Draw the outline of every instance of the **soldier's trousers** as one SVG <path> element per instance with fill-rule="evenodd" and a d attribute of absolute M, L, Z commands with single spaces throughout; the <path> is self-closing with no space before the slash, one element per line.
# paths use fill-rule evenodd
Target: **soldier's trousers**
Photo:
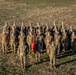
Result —
<path fill-rule="evenodd" d="M 53 67 L 55 66 L 55 62 L 56 60 L 55 56 L 53 57 L 50 56 L 50 66 Z"/>
<path fill-rule="evenodd" d="M 31 51 L 31 45 L 29 45 L 29 51 L 31 54 L 32 49 Z"/>
<path fill-rule="evenodd" d="M 56 45 L 56 48 L 57 54 L 60 54 L 60 43 Z"/>
<path fill-rule="evenodd" d="M 27 64 L 27 56 L 20 56 L 20 62 L 21 60 L 20 64 L 21 62 L 21 67 L 22 65 L 24 69 L 25 68 Z"/>
<path fill-rule="evenodd" d="M 74 42 L 71 42 L 71 48 L 74 49 Z"/>
<path fill-rule="evenodd" d="M 46 46 L 47 53 L 49 56 L 49 46 Z"/>
<path fill-rule="evenodd" d="M 36 62 L 40 62 L 41 58 L 41 56 L 40 52 L 36 51 L 35 56 L 35 60 Z"/>
<path fill-rule="evenodd" d="M 27 63 L 27 56 L 24 56 L 23 59 L 24 69 L 26 67 Z"/>

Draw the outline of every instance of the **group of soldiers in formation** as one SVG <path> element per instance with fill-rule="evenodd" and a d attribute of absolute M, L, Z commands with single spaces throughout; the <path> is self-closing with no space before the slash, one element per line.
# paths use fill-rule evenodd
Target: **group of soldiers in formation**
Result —
<path fill-rule="evenodd" d="M 48 55 L 50 59 L 50 67 L 52 68 L 56 68 L 55 63 L 56 55 L 59 55 L 66 52 L 71 49 L 73 53 L 75 50 L 75 43 L 74 45 L 75 40 L 76 36 L 75 38 L 75 33 L 72 26 L 71 27 L 70 25 L 68 30 L 62 22 L 62 24 L 59 28 L 55 23 L 55 21 L 53 26 L 48 25 L 47 23 L 44 25 L 40 25 L 39 21 L 38 23 L 37 21 L 37 25 L 33 26 L 30 22 L 30 25 L 26 26 L 22 23 L 24 22 L 22 22 L 21 26 L 17 26 L 15 22 L 13 22 L 15 23 L 11 26 L 10 27 L 8 23 L 5 23 L 4 27 L 3 25 L 3 31 L 1 35 L 1 38 L 2 50 L 4 54 L 8 52 L 6 51 L 9 51 L 9 44 L 10 46 L 13 54 L 14 53 L 15 55 L 16 51 L 20 58 L 20 66 L 23 68 L 27 67 L 26 66 L 27 59 L 27 55 L 33 53 L 35 56 L 35 60 L 36 62 L 40 62 L 41 60 L 41 54 L 43 51 L 47 52 Z"/>

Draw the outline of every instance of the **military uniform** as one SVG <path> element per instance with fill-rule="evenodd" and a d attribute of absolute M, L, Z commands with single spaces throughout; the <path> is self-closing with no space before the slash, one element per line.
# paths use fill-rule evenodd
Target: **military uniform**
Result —
<path fill-rule="evenodd" d="M 57 54 L 60 54 L 60 43 L 61 35 L 60 37 L 59 33 L 55 33 L 54 40 L 56 47 L 57 50 Z"/>
<path fill-rule="evenodd" d="M 63 49 L 64 53 L 68 48 L 69 43 L 67 42 L 69 42 L 68 39 L 67 34 L 65 33 L 63 33 L 61 43 L 62 41 Z"/>
<path fill-rule="evenodd" d="M 20 61 L 21 67 L 25 68 L 27 64 L 27 56 L 28 50 L 27 45 L 24 45 L 20 44 L 18 49 L 17 53 L 19 56 L 20 57 Z"/>
<path fill-rule="evenodd" d="M 48 32 L 47 36 L 45 38 L 45 42 L 47 53 L 48 54 L 49 54 L 48 47 L 48 46 L 52 41 L 53 39 L 51 35 L 50 36 L 50 32 Z"/>
<path fill-rule="evenodd" d="M 31 32 L 29 33 L 31 34 L 27 35 L 27 43 L 29 47 L 29 51 L 31 51 L 32 40 L 33 36 Z"/>
<path fill-rule="evenodd" d="M 75 36 L 74 32 L 72 32 L 71 37 L 71 46 L 73 52 L 74 50 L 74 36 Z"/>
<path fill-rule="evenodd" d="M 53 67 L 55 68 L 55 64 L 57 63 L 55 61 L 56 61 L 56 47 L 52 41 L 52 44 L 47 47 L 49 48 L 50 66 L 52 68 Z M 52 45 L 53 44 L 53 45 Z"/>
<path fill-rule="evenodd" d="M 6 53 L 7 49 L 7 41 L 8 43 L 7 37 L 7 33 L 6 35 L 5 31 L 3 31 L 1 38 L 2 47 L 3 53 Z"/>
<path fill-rule="evenodd" d="M 9 44 L 10 34 L 10 28 L 8 24 L 9 23 L 5 23 L 5 27 L 4 25 L 3 30 L 8 37 L 7 38 Z"/>
<path fill-rule="evenodd" d="M 26 37 L 22 31 L 20 36 L 19 34 L 19 44 L 23 42 L 24 42 L 24 45 L 26 41 Z"/>
<path fill-rule="evenodd" d="M 43 48 L 43 40 L 42 42 L 43 36 L 42 35 L 38 35 L 37 38 L 36 42 L 37 46 L 37 49 L 35 55 L 36 62 L 40 62 L 41 60 L 41 52 Z"/>

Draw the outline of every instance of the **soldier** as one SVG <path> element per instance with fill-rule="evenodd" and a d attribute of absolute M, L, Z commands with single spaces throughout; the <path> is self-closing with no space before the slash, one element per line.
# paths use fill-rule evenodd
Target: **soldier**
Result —
<path fill-rule="evenodd" d="M 17 27 L 15 21 L 11 28 L 11 35 L 14 30 L 13 36 L 14 34 L 15 37 L 17 42 L 18 38 L 18 37 L 20 29 L 18 26 Z"/>
<path fill-rule="evenodd" d="M 69 32 L 72 33 L 73 31 L 73 26 L 70 26 Z"/>
<path fill-rule="evenodd" d="M 3 28 L 4 33 L 5 31 L 5 35 L 6 33 L 8 37 L 7 38 L 9 44 L 10 34 L 10 28 L 7 21 L 7 24 L 5 21 L 5 26 Z"/>
<path fill-rule="evenodd" d="M 16 35 L 15 30 L 12 30 L 10 36 L 10 42 L 11 48 L 13 53 L 15 54 L 16 48 L 16 40 L 15 33 Z"/>
<path fill-rule="evenodd" d="M 57 51 L 58 56 L 60 53 L 60 44 L 61 36 L 60 36 L 58 31 L 55 33 L 54 40 Z"/>
<path fill-rule="evenodd" d="M 62 35 L 62 37 L 61 41 L 63 48 L 63 50 L 65 53 L 68 48 L 69 42 L 68 44 L 69 40 L 68 42 L 68 37 L 65 31 Z"/>
<path fill-rule="evenodd" d="M 34 26 L 33 28 L 32 23 L 30 23 L 29 30 L 32 34 L 33 36 L 35 29 L 34 31 Z"/>
<path fill-rule="evenodd" d="M 57 31 L 57 27 L 54 21 L 54 29 L 53 30 L 55 34 Z"/>
<path fill-rule="evenodd" d="M 38 35 L 36 36 L 40 38 L 38 39 L 42 42 L 41 45 L 42 48 L 40 49 L 43 49 L 43 41 L 44 37 L 40 31 L 39 31 Z"/>
<path fill-rule="evenodd" d="M 47 23 L 46 24 L 45 35 L 46 37 L 48 34 L 49 31 L 50 33 L 50 29 Z"/>
<path fill-rule="evenodd" d="M 38 33 L 36 44 L 37 42 L 37 49 L 35 55 L 36 62 L 40 62 L 41 60 L 41 54 L 43 47 L 43 37 L 39 31 L 39 35 Z"/>
<path fill-rule="evenodd" d="M 46 37 L 45 38 L 45 42 L 47 53 L 48 55 L 49 53 L 48 49 L 49 43 L 51 43 L 53 39 L 51 35 L 50 36 L 50 32 L 48 32 Z"/>
<path fill-rule="evenodd" d="M 41 33 L 41 27 L 39 22 L 37 22 L 36 33 L 38 34 L 40 30 Z"/>
<path fill-rule="evenodd" d="M 16 26 L 17 28 L 15 21 L 14 24 L 12 26 L 12 30 L 16 29 Z"/>
<path fill-rule="evenodd" d="M 6 23 L 5 21 L 5 26 L 3 28 L 3 32 L 5 30 L 8 34 L 10 29 L 10 28 L 7 21 L 7 23 Z"/>
<path fill-rule="evenodd" d="M 21 27 L 21 31 L 24 30 L 25 27 L 23 22 L 22 21 Z"/>
<path fill-rule="evenodd" d="M 26 28 L 23 22 L 22 21 L 21 30 L 22 31 L 25 36 L 27 32 L 26 33 Z"/>
<path fill-rule="evenodd" d="M 30 31 L 28 36 L 27 34 L 27 43 L 29 47 L 29 52 L 31 52 L 31 50 L 32 40 L 33 36 L 31 32 Z"/>
<path fill-rule="evenodd" d="M 74 41 L 75 37 L 75 36 L 74 32 L 72 32 L 71 37 L 71 43 L 72 53 L 74 50 L 74 43 L 75 39 Z"/>
<path fill-rule="evenodd" d="M 64 23 L 62 21 L 61 29 L 61 33 L 64 33 L 65 32 Z"/>
<path fill-rule="evenodd" d="M 3 31 L 2 35 L 1 36 L 1 42 L 2 46 L 3 54 L 6 53 L 7 49 L 8 40 L 7 39 L 8 35 L 7 37 L 6 31 Z"/>
<path fill-rule="evenodd" d="M 19 37 L 19 44 L 22 42 L 24 42 L 24 45 L 26 41 L 26 37 L 22 31 L 21 30 Z"/>
<path fill-rule="evenodd" d="M 55 63 L 56 59 L 56 47 L 53 41 L 50 46 L 50 43 L 48 47 L 49 48 L 49 52 L 50 60 L 50 67 L 52 68 L 56 68 L 55 64 L 57 63 Z"/>
<path fill-rule="evenodd" d="M 27 62 L 27 56 L 28 50 L 27 45 L 22 42 L 19 44 L 19 47 L 17 53 L 19 55 L 20 59 L 20 64 L 21 68 L 26 68 Z"/>

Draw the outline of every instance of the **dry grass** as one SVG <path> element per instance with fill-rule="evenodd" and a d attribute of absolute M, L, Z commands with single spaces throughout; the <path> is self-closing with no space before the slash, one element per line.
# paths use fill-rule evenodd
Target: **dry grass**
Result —
<path fill-rule="evenodd" d="M 10 25 L 12 25 L 14 21 L 18 24 L 16 25 L 20 25 L 22 21 L 27 25 L 29 24 L 29 20 L 30 21 L 34 24 L 32 25 L 36 25 L 36 23 L 37 21 L 41 23 L 41 24 L 45 24 L 46 22 L 50 24 L 48 25 L 53 25 L 53 22 L 56 21 L 57 25 L 61 25 L 62 20 L 65 24 L 67 28 L 71 25 L 75 27 L 73 28 L 76 28 L 75 23 L 76 25 L 76 1 L 74 0 L 0 0 L 0 33 L 2 30 L 2 26 L 3 26 L 5 21 L 8 21 Z M 25 71 L 19 67 L 19 60 L 17 55 L 9 54 L 7 54 L 3 55 L 1 49 L 0 50 L 0 75 L 76 75 L 76 54 L 71 56 L 70 55 L 62 58 L 57 58 L 56 61 L 57 66 L 58 66 L 56 70 L 54 69 L 50 69 L 49 62 L 49 60 L 43 60 L 44 62 L 37 64 L 36 64 L 33 62 L 29 61 L 30 66 L 28 66 L 27 71 Z M 47 57 L 45 53 L 43 56 L 42 54 L 42 58 L 46 58 Z"/>

